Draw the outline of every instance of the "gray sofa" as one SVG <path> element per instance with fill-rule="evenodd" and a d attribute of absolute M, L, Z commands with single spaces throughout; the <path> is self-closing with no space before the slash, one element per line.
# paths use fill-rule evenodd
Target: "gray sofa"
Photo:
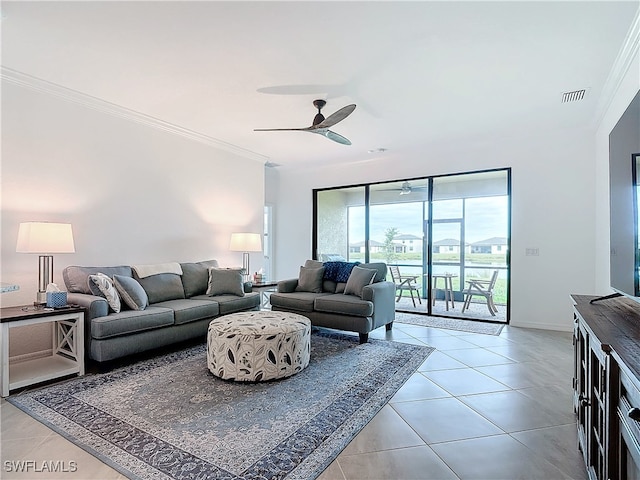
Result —
<path fill-rule="evenodd" d="M 384 325 L 387 331 L 391 329 L 395 316 L 395 284 L 386 280 L 387 267 L 385 263 L 351 264 L 347 262 L 324 262 L 308 261 L 300 270 L 299 278 L 280 281 L 275 292 L 270 295 L 271 310 L 297 313 L 309 318 L 314 326 L 357 332 L 361 343 L 368 342 L 368 335 L 371 331 Z"/>
<path fill-rule="evenodd" d="M 98 362 L 104 362 L 199 337 L 205 338 L 209 322 L 216 317 L 234 312 L 260 309 L 260 295 L 250 291 L 250 286 L 244 284 L 239 270 L 219 269 L 216 259 L 204 262 L 163 264 L 154 270 L 149 265 L 100 267 L 69 266 L 64 269 L 63 276 L 68 293 L 68 304 L 77 304 L 85 308 L 85 357 Z M 115 297 L 119 297 L 120 305 L 114 310 Z M 217 276 L 212 284 L 212 275 Z"/>

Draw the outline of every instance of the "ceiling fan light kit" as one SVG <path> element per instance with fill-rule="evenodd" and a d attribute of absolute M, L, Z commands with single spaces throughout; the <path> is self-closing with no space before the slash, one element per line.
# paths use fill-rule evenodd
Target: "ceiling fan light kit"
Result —
<path fill-rule="evenodd" d="M 329 130 L 329 128 L 343 120 L 355 110 L 356 105 L 352 104 L 345 106 L 326 118 L 321 112 L 322 108 L 326 105 L 326 101 L 321 99 L 313 100 L 313 105 L 319 110 L 314 118 L 311 126 L 303 128 L 283 128 L 261 129 L 254 129 L 254 131 L 303 131 L 322 135 L 329 139 L 341 144 L 347 145 L 351 145 L 351 141 L 341 135 Z"/>

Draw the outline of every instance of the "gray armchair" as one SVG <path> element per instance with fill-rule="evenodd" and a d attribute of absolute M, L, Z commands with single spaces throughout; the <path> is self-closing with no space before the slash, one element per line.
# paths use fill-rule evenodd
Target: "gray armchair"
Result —
<path fill-rule="evenodd" d="M 346 282 L 333 280 L 322 276 L 325 270 L 319 262 L 307 262 L 306 266 L 301 268 L 300 276 L 296 279 L 290 279 L 279 282 L 277 292 L 271 294 L 270 301 L 273 310 L 297 313 L 309 318 L 314 326 L 355 332 L 359 334 L 361 344 L 368 341 L 368 335 L 371 331 L 384 325 L 387 330 L 391 330 L 395 315 L 395 284 L 386 280 L 387 266 L 383 263 L 360 264 L 353 268 Z"/>

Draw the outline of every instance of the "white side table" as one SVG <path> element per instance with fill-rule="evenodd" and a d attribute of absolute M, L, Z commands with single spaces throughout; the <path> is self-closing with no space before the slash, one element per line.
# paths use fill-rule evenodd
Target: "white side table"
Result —
<path fill-rule="evenodd" d="M 278 281 L 266 281 L 258 283 L 252 283 L 252 291 L 256 291 L 260 293 L 261 297 L 261 309 L 269 309 L 269 293 L 277 291 Z"/>
<path fill-rule="evenodd" d="M 84 308 L 69 308 L 56 310 L 50 309 L 41 309 L 35 310 L 31 307 L 8 307 L 0 309 L 0 374 L 1 396 L 5 397 L 9 395 L 10 390 L 65 376 L 76 374 L 80 376 L 85 375 L 84 358 Z M 9 364 L 9 335 L 12 328 L 43 323 L 51 323 L 53 342 L 51 356 Z"/>

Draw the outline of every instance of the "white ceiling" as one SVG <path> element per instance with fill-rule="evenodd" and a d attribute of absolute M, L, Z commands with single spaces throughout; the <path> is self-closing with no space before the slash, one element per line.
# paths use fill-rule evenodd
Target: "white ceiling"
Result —
<path fill-rule="evenodd" d="M 424 156 L 436 145 L 536 129 L 593 128 L 601 112 L 601 93 L 639 7 L 638 1 L 500 2 L 328 2 L 149 2 L 28 2 L 2 1 L 2 55 L 3 77 L 9 72 L 56 84 L 171 124 L 202 136 L 246 149 L 280 165 L 361 161 L 371 157 L 370 149 L 384 148 L 388 151 L 378 155 Z M 353 141 L 351 147 L 337 144 L 319 135 L 297 132 L 253 132 L 254 128 L 307 127 L 316 112 L 311 102 L 317 98 L 327 99 L 325 117 L 348 103 L 358 104 L 355 113 L 331 129 Z M 561 104 L 561 92 L 590 88 L 585 101 Z"/>

